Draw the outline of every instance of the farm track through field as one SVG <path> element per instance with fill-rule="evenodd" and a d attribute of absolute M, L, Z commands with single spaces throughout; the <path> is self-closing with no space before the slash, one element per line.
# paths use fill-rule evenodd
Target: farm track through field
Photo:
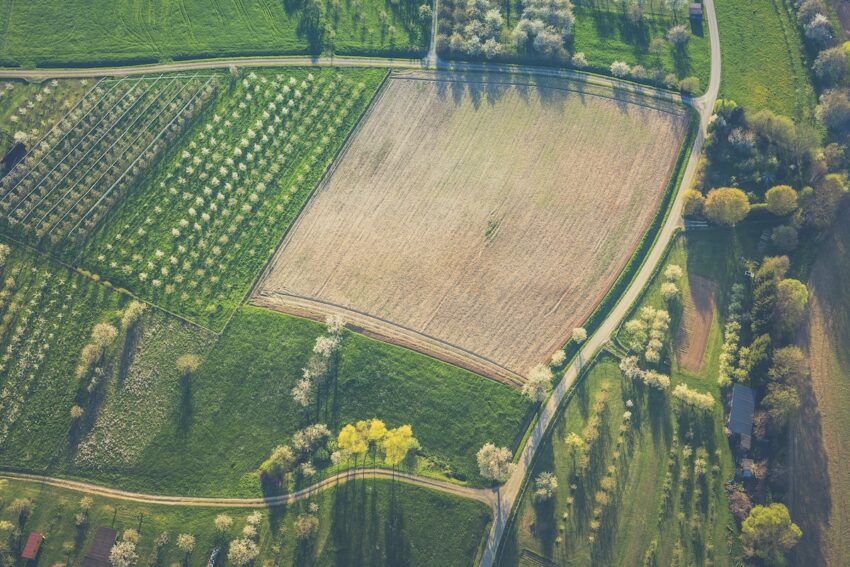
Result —
<path fill-rule="evenodd" d="M 26 473 L 0 472 L 0 479 L 6 479 L 30 482 L 124 501 L 158 505 L 177 506 L 243 508 L 265 506 L 289 505 L 308 498 L 321 491 L 352 480 L 361 479 L 384 479 L 395 480 L 413 485 L 431 489 L 478 501 L 486 505 L 492 510 L 496 509 L 498 495 L 495 490 L 462 486 L 424 476 L 377 468 L 363 468 L 344 471 L 326 478 L 311 486 L 286 494 L 261 498 L 188 497 L 147 494 L 114 489 L 90 483 L 67 479 Z"/>
<path fill-rule="evenodd" d="M 579 374 L 584 361 L 608 341 L 652 275 L 668 244 L 680 225 L 683 202 L 680 191 L 652 248 L 645 258 L 641 268 L 620 300 L 596 332 L 586 342 L 549 399 L 541 409 L 540 415 L 518 460 L 517 467 L 510 479 L 498 492 L 488 491 L 481 492 L 417 476 L 397 473 L 394 478 L 430 488 L 477 499 L 487 498 L 491 506 L 495 495 L 495 517 L 479 563 L 480 567 L 491 567 L 495 562 L 503 535 L 508 525 L 513 507 L 521 493 L 525 478 L 547 431 L 553 422 L 562 401 Z M 356 67 L 427 68 L 432 67 L 418 60 L 338 58 L 247 58 L 173 63 L 136 67 L 116 67 L 96 69 L 74 69 L 0 70 L 0 78 L 27 79 L 71 78 L 98 75 L 134 75 L 155 72 L 186 71 L 227 67 L 324 65 Z M 705 94 L 697 99 L 686 97 L 682 100 L 696 109 L 700 116 L 700 127 L 679 186 L 688 188 L 693 181 L 704 140 L 705 130 L 719 92 L 721 64 L 717 21 L 713 0 L 704 0 L 705 15 L 710 35 L 711 69 L 709 85 Z M 543 76 L 577 79 L 669 100 L 680 100 L 679 96 L 672 93 L 623 81 L 560 69 L 467 63 L 442 65 L 437 61 L 436 68 L 461 71 L 519 72 Z M 30 480 L 71 485 L 71 481 L 30 475 Z M 77 482 L 76 490 L 88 485 L 97 490 L 103 489 Z M 0 476 L 27 478 L 3 472 Z M 387 471 L 375 472 L 376 476 L 384 475 L 391 476 Z M 323 482 L 334 482 L 338 477 L 332 477 Z M 191 502 L 189 498 L 177 498 L 184 502 Z M 297 493 L 285 497 L 295 499 Z"/>

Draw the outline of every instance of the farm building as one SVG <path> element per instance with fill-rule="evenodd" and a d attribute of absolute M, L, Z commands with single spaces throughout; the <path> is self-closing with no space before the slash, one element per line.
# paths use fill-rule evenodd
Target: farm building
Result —
<path fill-rule="evenodd" d="M 740 447 L 745 450 L 750 449 L 753 424 L 754 408 L 754 394 L 751 388 L 736 383 L 733 387 L 731 405 L 729 416 L 727 420 L 727 427 L 730 432 L 739 436 L 740 440 Z"/>
<path fill-rule="evenodd" d="M 44 539 L 43 535 L 38 532 L 31 532 L 29 535 L 21 555 L 22 559 L 34 561 L 37 557 L 42 543 Z"/>
<path fill-rule="evenodd" d="M 701 3 L 691 3 L 689 7 L 689 17 L 692 22 L 697 24 L 702 22 L 703 18 L 703 8 Z"/>
<path fill-rule="evenodd" d="M 100 527 L 97 531 L 87 554 L 83 560 L 82 567 L 111 567 L 111 563 L 109 559 L 110 552 L 117 538 L 117 531 L 110 528 Z"/>

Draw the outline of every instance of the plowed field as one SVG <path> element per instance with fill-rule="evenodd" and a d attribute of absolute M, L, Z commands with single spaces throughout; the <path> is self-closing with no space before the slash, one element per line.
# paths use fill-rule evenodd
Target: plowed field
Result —
<path fill-rule="evenodd" d="M 326 180 L 288 234 L 257 289 L 257 301 L 286 310 L 324 312 L 338 311 L 364 328 L 389 336 L 399 332 L 410 345 L 448 359 L 475 360 L 504 375 L 523 376 L 532 365 L 545 361 L 590 312 L 613 283 L 654 216 L 687 128 L 687 114 L 673 105 L 631 103 L 613 97 L 568 90 L 563 82 L 532 85 L 458 81 L 456 76 L 410 75 L 391 78 Z"/>

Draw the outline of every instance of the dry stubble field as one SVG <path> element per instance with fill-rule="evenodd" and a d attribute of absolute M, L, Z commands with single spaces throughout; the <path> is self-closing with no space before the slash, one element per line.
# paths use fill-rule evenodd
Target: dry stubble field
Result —
<path fill-rule="evenodd" d="M 654 216 L 687 128 L 687 115 L 678 107 L 652 101 L 652 107 L 568 89 L 563 81 L 532 86 L 489 80 L 469 83 L 451 75 L 410 74 L 392 76 L 329 176 L 289 232 L 259 284 L 254 300 L 264 305 L 298 313 L 320 314 L 341 310 L 349 321 L 383 336 L 493 376 L 519 377 L 562 346 L 572 327 L 581 323 L 611 286 Z"/>

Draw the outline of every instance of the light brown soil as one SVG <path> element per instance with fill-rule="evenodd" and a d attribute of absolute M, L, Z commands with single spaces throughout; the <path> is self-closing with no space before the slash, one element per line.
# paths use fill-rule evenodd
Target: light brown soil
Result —
<path fill-rule="evenodd" d="M 699 373 L 703 367 L 705 353 L 716 308 L 717 285 L 714 281 L 691 273 L 688 280 L 689 292 L 683 299 L 683 308 L 682 319 L 676 338 L 676 354 L 679 365 L 689 371 L 695 373 Z"/>
<path fill-rule="evenodd" d="M 256 293 L 284 310 L 289 301 L 321 311 L 339 309 L 421 335 L 424 342 L 442 346 L 521 375 L 562 345 L 570 331 L 587 316 L 614 281 L 654 215 L 687 127 L 687 116 L 677 107 L 649 108 L 620 100 L 548 87 L 462 82 L 445 75 L 439 80 L 415 76 L 391 78 L 328 179 L 317 192 L 280 247 Z"/>
<path fill-rule="evenodd" d="M 846 279 L 850 269 L 850 213 L 838 220 L 836 232 L 831 239 L 823 243 L 821 252 L 808 283 L 811 293 L 808 322 L 800 340 L 808 353 L 811 370 L 811 383 L 803 385 L 801 410 L 791 434 L 790 472 L 791 487 L 789 501 L 792 517 L 800 526 L 804 535 L 797 547 L 793 563 L 797 565 L 811 565 L 846 566 L 850 553 L 850 438 L 850 321 L 850 289 Z"/>

